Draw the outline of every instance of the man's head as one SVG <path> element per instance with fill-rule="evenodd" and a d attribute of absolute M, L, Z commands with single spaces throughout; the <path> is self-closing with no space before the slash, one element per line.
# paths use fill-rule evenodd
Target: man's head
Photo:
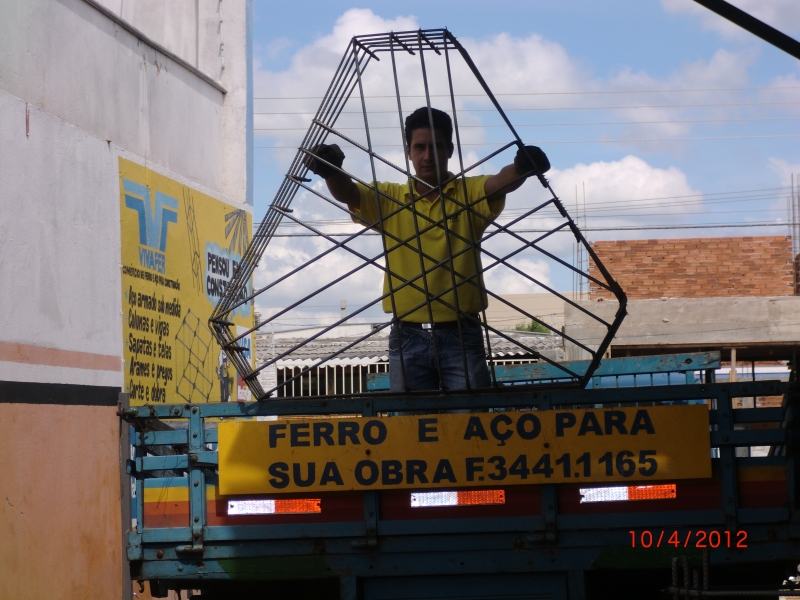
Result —
<path fill-rule="evenodd" d="M 453 152 L 454 148 L 452 141 L 453 128 L 451 119 L 445 112 L 435 109 L 431 109 L 436 146 L 434 153 L 434 141 L 431 132 L 431 120 L 426 106 L 416 110 L 405 119 L 405 130 L 409 156 L 418 177 L 428 183 L 435 185 L 437 179 L 436 168 L 436 161 L 438 157 L 440 176 L 442 179 L 447 171 L 447 163 Z"/>

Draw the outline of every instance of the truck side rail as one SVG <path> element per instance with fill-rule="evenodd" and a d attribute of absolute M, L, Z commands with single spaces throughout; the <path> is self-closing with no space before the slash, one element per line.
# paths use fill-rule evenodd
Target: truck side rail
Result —
<path fill-rule="evenodd" d="M 398 575 L 383 564 L 376 572 L 368 553 L 398 551 L 428 553 L 431 544 L 459 552 L 465 535 L 476 535 L 487 544 L 505 545 L 511 535 L 510 549 L 529 549 L 537 556 L 556 544 L 559 548 L 558 561 L 542 560 L 543 569 L 591 569 L 588 557 L 601 555 L 603 547 L 628 544 L 629 531 L 639 528 L 747 528 L 755 549 L 743 557 L 732 553 L 712 555 L 712 560 L 757 560 L 780 550 L 775 544 L 788 544 L 790 530 L 800 537 L 795 485 L 795 460 L 792 451 L 780 456 L 737 456 L 736 449 L 757 446 L 792 447 L 788 428 L 740 429 L 755 423 L 785 423 L 786 408 L 733 409 L 732 398 L 785 395 L 789 384 L 777 380 L 735 383 L 578 390 L 542 390 L 514 387 L 482 393 L 422 394 L 395 395 L 372 393 L 357 397 L 336 397 L 244 403 L 192 405 L 153 405 L 120 408 L 120 416 L 134 427 L 135 456 L 128 462 L 128 471 L 135 480 L 137 527 L 129 533 L 127 555 L 133 567 L 134 578 L 179 582 L 229 578 L 238 567 L 235 559 L 247 556 L 314 556 L 315 544 L 322 543 L 334 557 L 324 559 L 325 569 L 311 576 L 334 577 L 352 574 L 359 576 Z M 347 519 L 308 518 L 276 522 L 242 520 L 238 526 L 224 512 L 227 500 L 216 493 L 217 434 L 213 421 L 218 419 L 313 415 L 373 415 L 398 411 L 437 411 L 456 408 L 473 409 L 514 408 L 535 410 L 643 403 L 671 403 L 708 398 L 711 447 L 718 449 L 718 458 L 711 459 L 716 479 L 704 484 L 716 498 L 710 506 L 672 509 L 661 500 L 652 504 L 652 510 L 631 511 L 625 505 L 615 512 L 599 514 L 580 510 L 561 513 L 563 506 L 574 506 L 578 487 L 548 484 L 524 491 L 531 503 L 529 514 L 503 517 L 502 513 L 472 518 L 410 518 L 387 520 L 380 515 L 380 492 L 349 493 L 355 508 Z M 746 500 L 755 487 L 741 479 L 743 470 L 757 468 L 778 469 L 786 497 L 777 504 L 762 507 Z M 148 493 L 157 496 L 164 525 L 148 522 L 144 499 Z M 530 567 L 516 564 L 515 554 L 502 560 L 488 563 L 482 568 L 524 570 Z M 184 422 L 186 427 L 157 431 L 147 425 L 153 421 Z M 183 504 L 181 522 L 167 519 L 171 507 Z M 677 481 L 679 496 L 699 483 Z M 158 447 L 171 446 L 175 454 L 156 451 Z M 286 577 L 264 571 L 259 577 Z M 453 566 L 440 565 L 446 573 Z"/>
<path fill-rule="evenodd" d="M 694 384 L 697 372 L 705 373 L 719 369 L 721 362 L 720 351 L 708 352 L 603 359 L 591 379 L 591 387 L 622 387 L 656 385 Z M 563 371 L 545 362 L 514 365 L 495 365 L 497 381 L 505 385 L 551 383 L 567 381 Z M 367 375 L 367 387 L 369 391 L 381 391 L 389 389 L 389 373 L 371 373 Z M 588 367 L 590 361 L 574 361 L 561 363 L 565 368 L 577 373 L 584 372 Z"/>

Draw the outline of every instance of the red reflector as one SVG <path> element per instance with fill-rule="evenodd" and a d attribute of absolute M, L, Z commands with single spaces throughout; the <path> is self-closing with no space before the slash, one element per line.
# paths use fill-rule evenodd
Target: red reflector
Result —
<path fill-rule="evenodd" d="M 321 513 L 321 499 L 275 499 L 275 514 L 282 513 Z"/>
<path fill-rule="evenodd" d="M 634 486 L 628 486 L 628 500 L 641 500 L 664 499 L 671 499 L 676 498 L 676 484 L 664 484 L 662 485 Z"/>

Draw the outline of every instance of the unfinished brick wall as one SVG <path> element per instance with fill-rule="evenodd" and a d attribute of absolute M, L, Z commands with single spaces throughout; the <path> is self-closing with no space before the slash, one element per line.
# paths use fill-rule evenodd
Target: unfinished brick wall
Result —
<path fill-rule="evenodd" d="M 630 299 L 646 299 L 668 297 L 785 296 L 794 294 L 794 281 L 791 236 L 635 240 L 623 241 L 599 241 L 592 244 L 593 249 Z M 613 295 L 592 283 L 590 290 L 590 299 L 604 298 L 613 299 Z M 596 267 L 590 260 L 590 274 L 598 274 Z"/>

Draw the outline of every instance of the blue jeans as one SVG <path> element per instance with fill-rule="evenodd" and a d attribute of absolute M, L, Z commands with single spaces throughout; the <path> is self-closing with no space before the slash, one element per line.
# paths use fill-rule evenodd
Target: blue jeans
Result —
<path fill-rule="evenodd" d="M 439 369 L 441 373 L 443 389 L 448 390 L 467 389 L 465 373 L 458 328 L 433 330 L 417 329 L 400 322 L 393 325 L 389 337 L 389 359 L 390 389 L 393 393 L 406 391 L 403 381 L 403 371 L 401 367 L 401 352 L 408 391 L 431 390 L 439 390 Z M 471 388 L 484 388 L 490 386 L 490 375 L 487 367 L 481 327 L 464 320 L 461 329 L 466 357 L 467 371 Z M 438 360 L 436 354 L 437 348 L 439 353 Z M 434 334 L 437 338 L 434 346 Z"/>

